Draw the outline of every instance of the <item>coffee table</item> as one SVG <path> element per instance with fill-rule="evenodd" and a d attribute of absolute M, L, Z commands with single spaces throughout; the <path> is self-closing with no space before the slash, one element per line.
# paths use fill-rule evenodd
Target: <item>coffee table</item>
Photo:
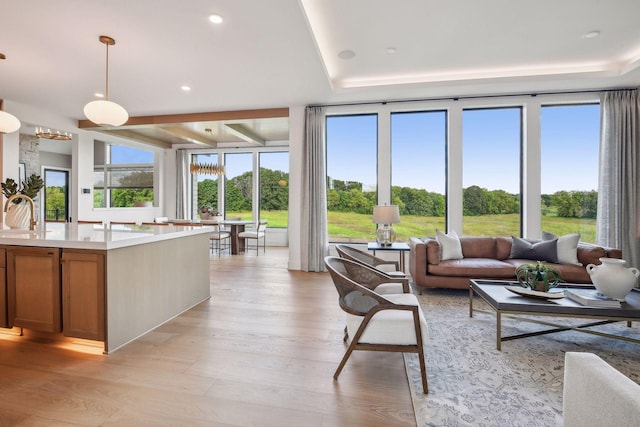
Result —
<path fill-rule="evenodd" d="M 633 338 L 585 329 L 591 327 L 625 320 L 630 328 L 632 321 L 640 321 L 640 291 L 634 289 L 626 298 L 626 302 L 619 308 L 609 308 L 587 307 L 573 301 L 568 298 L 554 299 L 542 299 L 517 295 L 504 288 L 508 285 L 518 285 L 513 282 L 502 281 L 470 280 L 469 301 L 469 313 L 472 318 L 474 311 L 483 311 L 473 308 L 473 301 L 474 293 L 484 300 L 496 313 L 496 348 L 501 351 L 501 343 L 505 341 L 571 330 L 628 341 L 640 344 L 640 339 Z M 502 336 L 501 325 L 503 314 L 515 316 L 527 315 L 593 319 L 597 321 L 575 326 L 571 326 L 535 319 L 517 317 L 520 320 L 554 327 L 540 331 L 509 336 Z M 593 289 L 590 285 L 563 284 L 558 290 L 571 287 Z"/>

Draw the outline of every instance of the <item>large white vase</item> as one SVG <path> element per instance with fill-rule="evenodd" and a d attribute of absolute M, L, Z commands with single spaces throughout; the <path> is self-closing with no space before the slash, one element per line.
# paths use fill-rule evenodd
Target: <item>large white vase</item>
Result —
<path fill-rule="evenodd" d="M 624 301 L 627 294 L 632 290 L 636 283 L 637 279 L 640 275 L 640 271 L 636 268 L 625 268 L 626 260 L 611 258 L 599 258 L 602 264 L 598 266 L 589 263 L 586 268 L 596 289 L 602 294 L 609 297 Z"/>
<path fill-rule="evenodd" d="M 19 204 L 11 203 L 5 215 L 5 225 L 13 229 L 29 229 L 30 223 L 30 208 L 28 204 L 24 201 Z"/>

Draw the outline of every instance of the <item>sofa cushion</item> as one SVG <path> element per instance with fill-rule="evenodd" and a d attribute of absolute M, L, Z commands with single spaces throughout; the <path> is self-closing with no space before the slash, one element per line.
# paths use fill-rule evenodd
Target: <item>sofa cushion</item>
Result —
<path fill-rule="evenodd" d="M 440 246 L 436 240 L 428 238 L 430 239 L 426 239 L 427 257 L 427 264 L 439 264 L 440 260 Z"/>
<path fill-rule="evenodd" d="M 456 259 L 462 259 L 463 255 L 460 240 L 457 234 L 454 230 L 450 231 L 447 235 L 438 230 L 436 230 L 436 239 L 440 246 L 441 250 L 440 257 L 441 261 L 443 260 Z"/>
<path fill-rule="evenodd" d="M 542 236 L 544 241 L 558 239 L 557 248 L 557 255 L 558 263 L 565 264 L 581 265 L 577 258 L 577 247 L 581 236 L 579 233 L 569 234 L 558 237 L 551 233 L 543 231 Z"/>
<path fill-rule="evenodd" d="M 515 269 L 513 265 L 499 260 L 486 258 L 466 258 L 458 260 L 443 260 L 437 265 L 428 265 L 428 274 L 444 276 L 458 276 L 469 277 L 492 278 L 511 278 L 515 277 Z"/>
<path fill-rule="evenodd" d="M 512 245 L 510 258 L 515 259 L 526 259 L 538 261 L 545 261 L 557 263 L 557 239 L 553 240 L 545 241 L 534 243 L 528 241 L 524 239 L 512 236 Z"/>
<path fill-rule="evenodd" d="M 495 238 L 486 236 L 464 236 L 460 238 L 462 250 L 464 258 L 496 258 L 496 243 Z"/>
<path fill-rule="evenodd" d="M 599 265 L 600 263 L 599 258 L 608 256 L 603 246 L 598 246 L 586 243 L 578 243 L 577 253 L 578 261 L 584 266 L 591 264 Z"/>
<path fill-rule="evenodd" d="M 510 256 L 512 244 L 512 239 L 505 237 L 496 237 L 495 242 L 496 240 L 496 259 L 505 260 L 509 258 Z"/>

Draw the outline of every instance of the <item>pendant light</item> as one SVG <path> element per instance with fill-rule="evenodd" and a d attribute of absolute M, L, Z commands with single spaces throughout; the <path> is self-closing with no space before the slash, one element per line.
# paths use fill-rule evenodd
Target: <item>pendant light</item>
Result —
<path fill-rule="evenodd" d="M 109 36 L 101 35 L 98 40 L 106 46 L 106 82 L 105 99 L 93 101 L 85 105 L 84 109 L 84 113 L 87 118 L 98 125 L 119 126 L 123 124 L 128 120 L 129 116 L 126 110 L 120 105 L 109 100 L 109 78 L 108 74 L 109 70 L 109 45 L 115 45 L 115 40 Z"/>
<path fill-rule="evenodd" d="M 18 130 L 21 125 L 20 121 L 16 117 L 11 114 L 4 111 L 0 111 L 0 133 L 6 134 L 14 132 Z"/>

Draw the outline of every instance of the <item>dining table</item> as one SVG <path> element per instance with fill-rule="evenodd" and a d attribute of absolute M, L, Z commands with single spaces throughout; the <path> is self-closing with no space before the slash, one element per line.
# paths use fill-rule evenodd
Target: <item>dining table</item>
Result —
<path fill-rule="evenodd" d="M 245 230 L 245 226 L 255 222 L 251 220 L 225 220 L 220 223 L 230 227 L 231 250 L 231 254 L 237 254 L 244 251 L 245 247 L 245 243 L 244 239 L 238 239 L 238 234 Z"/>

